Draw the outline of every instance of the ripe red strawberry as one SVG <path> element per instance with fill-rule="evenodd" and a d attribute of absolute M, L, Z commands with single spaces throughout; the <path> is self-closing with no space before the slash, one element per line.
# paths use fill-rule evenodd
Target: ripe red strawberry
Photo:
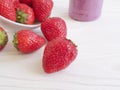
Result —
<path fill-rule="evenodd" d="M 30 30 L 21 30 L 17 32 L 14 36 L 13 42 L 15 47 L 20 51 L 23 53 L 31 53 L 37 50 L 42 47 L 45 43 L 46 42 L 44 38 L 34 32 L 33 32 Z"/>
<path fill-rule="evenodd" d="M 48 41 L 49 41 L 57 37 L 66 37 L 67 33 L 67 27 L 65 21 L 61 18 L 57 17 L 53 17 L 46 20 L 47 21 L 42 22 L 41 27 L 42 32 Z"/>
<path fill-rule="evenodd" d="M 34 12 L 32 8 L 29 6 L 25 4 L 20 4 L 18 5 L 16 11 L 17 9 L 17 22 L 27 24 L 33 24 L 35 20 Z"/>
<path fill-rule="evenodd" d="M 65 38 L 58 37 L 52 40 L 53 41 L 48 42 L 47 46 L 45 48 L 44 54 L 42 62 L 43 64 L 43 68 L 46 73 L 51 73 L 59 71 L 64 69 L 69 66 L 72 62 L 73 61 L 74 61 L 77 55 L 77 50 L 75 44 L 74 44 L 69 40 Z"/>
<path fill-rule="evenodd" d="M 32 0 L 20 0 L 21 3 L 24 3 L 30 6 L 32 6 Z"/>
<path fill-rule="evenodd" d="M 14 5 L 16 9 L 18 7 L 16 6 L 20 3 L 19 0 L 12 0 L 12 1 Z"/>
<path fill-rule="evenodd" d="M 41 22 L 45 21 L 50 15 L 53 7 L 53 1 L 51 0 L 34 0 L 32 1 L 33 3 L 33 7 L 35 14 L 36 18 Z"/>
<path fill-rule="evenodd" d="M 13 0 L 11 1 L 15 4 L 20 3 L 19 0 Z"/>
<path fill-rule="evenodd" d="M 0 28 L 0 51 L 5 47 L 8 41 L 8 36 L 5 30 L 1 27 Z"/>
<path fill-rule="evenodd" d="M 16 21 L 16 13 L 14 5 L 12 1 L 13 0 L 0 0 L 0 15 L 3 16 L 8 19 L 14 21 Z"/>

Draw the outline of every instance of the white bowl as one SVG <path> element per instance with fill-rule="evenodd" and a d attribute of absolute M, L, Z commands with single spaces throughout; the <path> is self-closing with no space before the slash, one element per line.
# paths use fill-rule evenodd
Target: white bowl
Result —
<path fill-rule="evenodd" d="M 20 23 L 12 21 L 0 15 L 0 26 L 1 26 L 8 29 L 13 31 L 17 31 L 22 29 L 26 29 L 30 30 L 34 29 L 38 27 L 40 27 L 40 23 L 38 22 L 33 23 L 35 24 L 29 25 Z"/>

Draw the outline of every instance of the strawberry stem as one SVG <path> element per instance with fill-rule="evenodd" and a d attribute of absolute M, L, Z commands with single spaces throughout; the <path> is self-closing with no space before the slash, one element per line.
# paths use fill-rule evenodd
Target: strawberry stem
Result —
<path fill-rule="evenodd" d="M 18 45 L 17 34 L 15 34 L 14 37 L 13 41 L 14 47 L 18 50 L 19 50 L 18 47 Z"/>
<path fill-rule="evenodd" d="M 76 47 L 78 46 L 70 39 L 67 40 L 69 41 Z"/>
<path fill-rule="evenodd" d="M 27 14 L 26 14 L 22 11 L 19 9 L 18 8 L 16 12 L 17 14 L 17 18 L 16 22 L 22 23 L 26 23 L 27 19 Z"/>
<path fill-rule="evenodd" d="M 0 31 L 0 46 L 6 45 L 4 44 L 7 42 L 7 38 L 5 37 L 7 37 L 5 33 L 5 32 Z"/>

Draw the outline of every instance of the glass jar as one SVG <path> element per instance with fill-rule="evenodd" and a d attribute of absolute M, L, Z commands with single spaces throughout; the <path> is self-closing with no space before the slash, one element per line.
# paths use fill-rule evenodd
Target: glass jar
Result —
<path fill-rule="evenodd" d="M 99 18 L 101 14 L 103 4 L 103 0 L 70 0 L 69 5 L 69 16 L 74 19 L 80 21 L 91 21 L 95 20 Z"/>

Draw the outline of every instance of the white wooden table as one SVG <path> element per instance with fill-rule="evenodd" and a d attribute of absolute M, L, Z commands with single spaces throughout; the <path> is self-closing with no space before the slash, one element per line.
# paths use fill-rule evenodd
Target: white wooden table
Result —
<path fill-rule="evenodd" d="M 41 63 L 44 47 L 33 53 L 29 54 L 22 54 L 16 51 L 17 50 L 13 47 L 12 40 L 14 32 L 10 30 L 7 30 L 7 31 L 9 35 L 9 41 L 7 45 L 4 50 L 0 53 L 0 90 L 120 90 L 120 0 L 104 0 L 104 3 L 102 15 L 98 20 L 91 22 L 78 22 L 73 20 L 68 16 L 68 12 L 69 0 L 54 0 L 54 7 L 52 12 L 51 17 L 56 16 L 61 17 L 66 21 L 68 30 L 68 34 L 67 37 L 71 39 L 77 44 L 79 53 L 75 61 L 67 68 L 57 73 L 50 74 L 46 74 L 43 70 L 41 66 Z M 40 29 L 38 28 L 33 31 L 40 33 L 38 34 L 41 34 Z"/>

